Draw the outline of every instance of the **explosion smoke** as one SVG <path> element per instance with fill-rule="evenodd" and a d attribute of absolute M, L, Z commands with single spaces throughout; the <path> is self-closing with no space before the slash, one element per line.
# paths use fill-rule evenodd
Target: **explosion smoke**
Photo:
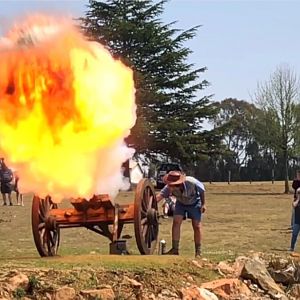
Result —
<path fill-rule="evenodd" d="M 84 197 L 88 199 L 94 194 L 107 193 L 114 197 L 120 188 L 125 188 L 121 168 L 122 163 L 133 155 L 133 149 L 128 148 L 123 141 L 136 121 L 134 94 L 135 92 L 132 71 L 119 61 L 114 60 L 107 50 L 101 44 L 87 41 L 69 22 L 42 17 L 34 17 L 15 27 L 4 37 L 0 39 L 0 152 L 8 164 L 18 169 L 22 191 L 32 191 L 42 197 L 49 194 L 57 201 L 65 197 Z"/>

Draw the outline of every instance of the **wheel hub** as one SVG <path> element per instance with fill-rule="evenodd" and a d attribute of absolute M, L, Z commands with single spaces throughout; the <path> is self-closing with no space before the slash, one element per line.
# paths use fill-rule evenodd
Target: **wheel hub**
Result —
<path fill-rule="evenodd" d="M 157 223 L 158 221 L 157 215 L 157 211 L 153 208 L 151 208 L 147 210 L 147 222 L 149 225 L 153 225 Z"/>
<path fill-rule="evenodd" d="M 52 216 L 48 216 L 45 222 L 45 226 L 47 230 L 48 229 L 50 231 L 55 231 L 57 228 L 56 218 Z"/>

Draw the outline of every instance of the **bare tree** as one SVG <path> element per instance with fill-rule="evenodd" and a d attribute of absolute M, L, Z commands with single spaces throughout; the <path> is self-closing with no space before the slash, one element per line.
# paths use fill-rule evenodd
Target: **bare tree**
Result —
<path fill-rule="evenodd" d="M 272 137 L 276 140 L 277 152 L 281 154 L 283 158 L 285 167 L 284 173 L 285 175 L 285 193 L 289 193 L 288 171 L 289 152 L 293 146 L 294 140 L 296 133 L 297 124 L 296 120 L 297 114 L 296 108 L 299 103 L 300 88 L 298 76 L 288 65 L 280 65 L 265 83 L 259 83 L 255 95 L 257 105 L 268 115 L 271 115 L 275 117 L 275 125 L 278 130 L 277 134 Z M 273 126 L 274 122 L 270 122 L 269 126 Z"/>

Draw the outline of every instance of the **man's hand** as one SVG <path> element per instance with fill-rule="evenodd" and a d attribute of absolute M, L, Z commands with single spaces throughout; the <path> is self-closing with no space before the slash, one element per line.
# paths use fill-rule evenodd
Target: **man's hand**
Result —
<path fill-rule="evenodd" d="M 299 199 L 295 200 L 294 200 L 292 205 L 294 209 L 295 208 L 299 205 Z"/>
<path fill-rule="evenodd" d="M 201 213 L 205 213 L 206 209 L 206 205 L 204 205 L 206 204 L 202 205 L 200 209 L 201 211 Z"/>
<path fill-rule="evenodd" d="M 164 198 L 159 192 L 158 194 L 157 192 L 156 197 L 157 202 L 159 202 Z"/>

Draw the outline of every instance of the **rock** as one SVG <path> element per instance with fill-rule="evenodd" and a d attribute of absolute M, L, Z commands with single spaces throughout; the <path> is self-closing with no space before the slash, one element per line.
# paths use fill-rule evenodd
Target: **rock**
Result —
<path fill-rule="evenodd" d="M 290 297 L 294 297 L 295 299 L 299 299 L 300 295 L 300 284 L 294 284 L 289 291 L 288 294 Z"/>
<path fill-rule="evenodd" d="M 75 290 L 73 288 L 65 286 L 60 288 L 55 291 L 53 296 L 53 300 L 73 300 L 75 298 L 76 294 Z"/>
<path fill-rule="evenodd" d="M 126 276 L 124 276 L 122 284 L 128 285 L 135 288 L 142 289 L 142 284 L 134 279 L 132 279 Z"/>
<path fill-rule="evenodd" d="M 270 269 L 268 270 L 271 276 L 274 280 L 277 283 L 281 283 L 285 285 L 289 285 L 294 283 L 298 281 L 294 278 L 295 270 L 293 267 L 294 266 L 291 266 L 284 270 L 278 270 Z"/>
<path fill-rule="evenodd" d="M 48 300 L 52 300 L 52 295 L 50 293 L 46 292 L 45 295 L 46 299 Z"/>
<path fill-rule="evenodd" d="M 263 290 L 269 294 L 274 298 L 279 299 L 283 299 L 281 300 L 287 299 L 285 295 L 283 290 L 278 286 L 270 275 L 266 268 L 265 264 L 260 260 L 256 258 L 246 261 L 243 269 L 242 270 L 241 276 L 246 279 L 250 279 L 253 282 L 258 284 Z"/>
<path fill-rule="evenodd" d="M 236 277 L 240 277 L 242 271 L 247 260 L 248 262 L 249 258 L 244 256 L 238 256 L 235 260 L 235 261 L 232 266 L 232 267 L 234 270 L 234 274 Z"/>
<path fill-rule="evenodd" d="M 154 294 L 152 292 L 151 294 L 143 295 L 141 299 L 144 300 L 156 300 L 156 298 Z"/>
<path fill-rule="evenodd" d="M 181 291 L 181 299 L 184 300 L 218 300 L 218 297 L 213 293 L 203 288 L 200 288 L 196 286 L 191 286 L 193 287 L 186 288 L 182 288 Z"/>
<path fill-rule="evenodd" d="M 163 289 L 158 295 L 158 299 L 171 299 L 175 300 L 176 299 L 180 299 L 177 294 L 167 289 Z"/>
<path fill-rule="evenodd" d="M 199 288 L 200 294 L 200 295 L 203 299 L 204 300 L 218 300 L 218 297 L 213 293 L 203 288 Z"/>
<path fill-rule="evenodd" d="M 209 259 L 204 258 L 200 258 L 202 259 L 196 259 L 192 260 L 192 262 L 195 266 L 199 268 L 214 269 L 214 265 L 207 260 Z"/>
<path fill-rule="evenodd" d="M 9 292 L 5 291 L 0 289 L 0 300 L 10 300 L 11 299 L 10 294 Z"/>
<path fill-rule="evenodd" d="M 14 290 L 18 288 L 24 288 L 22 289 L 27 290 L 29 282 L 29 277 L 21 273 L 19 273 L 11 277 L 7 280 L 7 283 L 11 286 L 12 290 Z"/>
<path fill-rule="evenodd" d="M 83 289 L 80 293 L 83 297 L 84 299 L 91 300 L 97 299 L 106 300 L 113 300 L 115 299 L 115 295 L 113 290 L 111 289 L 113 288 L 104 288 L 102 289 L 84 290 Z"/>
<path fill-rule="evenodd" d="M 1 282 L 0 285 L 0 295 L 2 295 L 1 293 L 2 291 L 10 293 L 11 292 L 15 290 L 15 288 L 11 285 L 6 282 Z"/>
<path fill-rule="evenodd" d="M 217 266 L 217 268 L 218 272 L 222 275 L 233 275 L 235 272 L 234 268 L 231 267 L 227 262 L 223 261 L 221 261 Z"/>
<path fill-rule="evenodd" d="M 211 291 L 215 294 L 223 299 L 232 299 L 235 295 L 242 296 L 251 296 L 251 292 L 247 286 L 240 280 L 236 278 L 233 278 L 229 279 L 223 279 L 215 280 L 211 282 L 204 283 L 200 286 L 203 288 Z"/>

